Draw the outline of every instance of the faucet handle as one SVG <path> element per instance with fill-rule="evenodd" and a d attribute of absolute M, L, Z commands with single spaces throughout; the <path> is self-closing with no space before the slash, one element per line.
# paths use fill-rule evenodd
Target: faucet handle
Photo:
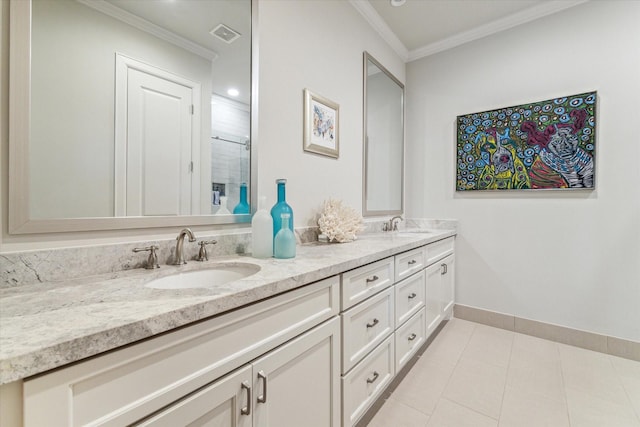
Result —
<path fill-rule="evenodd" d="M 212 240 L 208 241 L 201 241 L 198 243 L 200 246 L 199 254 L 197 258 L 195 259 L 198 261 L 203 261 L 208 260 L 208 254 L 206 249 L 206 245 L 210 245 L 217 244 L 217 240 Z"/>
<path fill-rule="evenodd" d="M 398 231 L 398 221 L 395 220 L 403 221 L 403 220 L 402 216 L 397 215 L 399 216 L 394 216 L 390 221 L 390 231 Z"/>
<path fill-rule="evenodd" d="M 156 245 L 152 245 L 144 248 L 133 248 L 133 252 L 149 251 L 149 254 L 145 268 L 146 269 L 151 269 L 160 268 L 156 252 L 160 248 Z"/>

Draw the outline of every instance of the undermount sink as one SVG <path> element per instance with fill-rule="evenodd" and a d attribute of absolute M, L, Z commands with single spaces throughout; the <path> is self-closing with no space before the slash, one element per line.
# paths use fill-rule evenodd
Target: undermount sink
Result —
<path fill-rule="evenodd" d="M 432 232 L 427 230 L 417 229 L 406 229 L 398 231 L 398 234 L 431 234 Z"/>
<path fill-rule="evenodd" d="M 144 285 L 147 287 L 157 289 L 175 289 L 208 288 L 222 285 L 251 276 L 259 271 L 261 267 L 257 265 L 248 263 L 231 263 L 227 264 L 219 264 L 205 269 L 180 272 L 153 280 Z"/>

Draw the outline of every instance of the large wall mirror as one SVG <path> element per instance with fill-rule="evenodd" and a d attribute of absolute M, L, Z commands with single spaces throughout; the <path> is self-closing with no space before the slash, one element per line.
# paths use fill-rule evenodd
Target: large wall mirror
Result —
<path fill-rule="evenodd" d="M 191 0 L 169 1 L 126 0 L 15 0 L 10 3 L 10 171 L 9 233 L 29 233 L 136 228 L 248 222 L 255 197 L 255 159 L 251 158 L 257 111 L 251 70 L 256 58 L 251 46 L 256 33 L 252 25 L 252 12 L 256 13 L 257 3 L 250 0 Z"/>
<path fill-rule="evenodd" d="M 404 153 L 404 85 L 376 60 L 365 51 L 364 56 L 364 167 L 363 216 L 371 216 L 403 213 Z"/>

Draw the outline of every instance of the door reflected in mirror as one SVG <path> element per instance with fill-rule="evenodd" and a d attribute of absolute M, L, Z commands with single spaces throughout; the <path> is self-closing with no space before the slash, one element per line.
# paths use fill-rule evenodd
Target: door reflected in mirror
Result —
<path fill-rule="evenodd" d="M 240 202 L 242 183 L 245 196 L 251 201 L 251 0 L 153 2 L 138 0 L 31 0 L 30 56 L 31 54 L 28 139 L 25 179 L 14 178 L 14 182 L 25 183 L 27 221 L 87 218 L 201 216 L 218 214 L 225 197 L 230 213 Z M 12 13 L 11 25 L 20 25 L 20 17 Z M 11 140 L 12 148 L 20 142 Z"/>
<path fill-rule="evenodd" d="M 376 60 L 365 51 L 364 59 L 364 179 L 363 216 L 371 216 L 403 213 L 404 151 L 404 85 Z"/>

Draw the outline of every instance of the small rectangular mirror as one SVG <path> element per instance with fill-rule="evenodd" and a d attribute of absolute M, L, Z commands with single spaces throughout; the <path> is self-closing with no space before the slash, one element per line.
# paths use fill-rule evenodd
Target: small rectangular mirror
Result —
<path fill-rule="evenodd" d="M 377 216 L 403 213 L 404 153 L 404 85 L 368 53 L 364 51 L 364 139 L 363 216 Z"/>

